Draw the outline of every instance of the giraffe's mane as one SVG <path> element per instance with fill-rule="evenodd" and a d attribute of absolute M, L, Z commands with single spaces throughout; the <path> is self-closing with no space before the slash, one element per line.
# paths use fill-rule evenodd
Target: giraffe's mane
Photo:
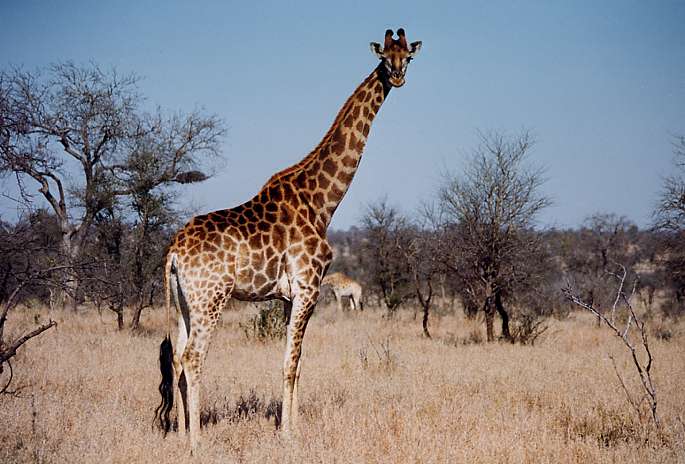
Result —
<path fill-rule="evenodd" d="M 269 186 L 274 184 L 288 175 L 304 170 L 313 162 L 317 154 L 322 148 L 331 139 L 336 127 L 342 123 L 343 119 L 353 105 L 354 97 L 360 90 L 364 88 L 374 79 L 378 79 L 378 66 L 352 93 L 345 102 L 327 132 L 319 143 L 307 156 L 297 163 L 273 175 L 264 185 L 259 191 L 262 191 Z"/>

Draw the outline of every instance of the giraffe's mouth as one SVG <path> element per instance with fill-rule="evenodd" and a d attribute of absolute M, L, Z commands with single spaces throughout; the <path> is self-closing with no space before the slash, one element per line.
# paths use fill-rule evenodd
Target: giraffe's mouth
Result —
<path fill-rule="evenodd" d="M 394 77 L 390 76 L 388 80 L 390 84 L 394 87 L 400 87 L 404 85 L 405 83 L 405 78 L 403 77 Z"/>

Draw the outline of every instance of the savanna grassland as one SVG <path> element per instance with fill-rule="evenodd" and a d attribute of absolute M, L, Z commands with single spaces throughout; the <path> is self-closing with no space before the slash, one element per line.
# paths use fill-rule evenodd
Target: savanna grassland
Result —
<path fill-rule="evenodd" d="M 549 330 L 532 346 L 482 343 L 482 323 L 451 314 L 431 319 L 432 340 L 421 338 L 420 322 L 407 310 L 388 320 L 375 307 L 360 314 L 338 314 L 329 306 L 320 306 L 310 322 L 305 341 L 300 385 L 301 431 L 291 442 L 280 435 L 268 413 L 281 396 L 282 340 L 262 341 L 247 338 L 242 327 L 251 311 L 227 312 L 215 334 L 206 365 L 202 403 L 207 425 L 203 428 L 201 450 L 191 458 L 183 441 L 173 432 L 165 439 L 152 426 L 153 412 L 159 401 L 157 357 L 166 322 L 164 311 L 153 310 L 143 317 L 144 331 L 137 335 L 117 331 L 111 314 L 54 312 L 50 315 L 59 325 L 26 344 L 14 361 L 16 395 L 0 395 L 0 462 L 115 462 L 119 463 L 198 462 L 390 462 L 482 462 L 589 462 L 683 462 L 685 458 L 685 325 L 674 325 L 670 340 L 651 338 L 663 433 L 657 437 L 647 418 L 641 422 L 628 404 L 608 355 L 613 354 L 630 390 L 639 394 L 637 380 L 624 346 L 585 314 L 575 313 L 563 320 L 549 320 Z M 11 327 L 18 331 L 31 325 L 37 315 L 48 317 L 45 309 L 26 309 L 12 313 Z"/>

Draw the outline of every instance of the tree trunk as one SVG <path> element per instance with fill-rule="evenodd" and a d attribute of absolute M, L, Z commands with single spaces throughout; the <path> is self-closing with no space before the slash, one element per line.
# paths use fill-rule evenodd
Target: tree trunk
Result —
<path fill-rule="evenodd" d="M 427 338 L 431 339 L 431 336 L 428 329 L 428 321 L 430 305 L 426 305 L 423 309 L 423 317 L 422 321 L 423 335 Z"/>
<path fill-rule="evenodd" d="M 76 313 L 78 306 L 77 294 L 79 285 L 77 275 L 75 271 L 72 269 L 63 271 L 60 276 L 61 282 L 61 288 L 57 298 L 59 303 L 64 310 L 68 308 Z M 81 249 L 80 244 L 74 242 L 79 240 L 72 234 L 68 225 L 61 225 L 62 231 L 62 240 L 60 246 L 64 264 L 73 265 L 78 261 Z"/>
<path fill-rule="evenodd" d="M 502 337 L 508 341 L 513 342 L 510 332 L 509 323 L 509 317 L 507 312 L 504 307 L 502 301 L 501 294 L 498 290 L 495 294 L 495 306 L 502 320 Z"/>
<path fill-rule="evenodd" d="M 118 308 L 116 312 L 117 316 L 117 327 L 120 332 L 124 329 L 124 323 L 123 308 Z"/>
<path fill-rule="evenodd" d="M 491 297 L 486 297 L 483 310 L 484 308 L 486 327 L 486 334 L 487 342 L 494 342 L 494 309 Z"/>
<path fill-rule="evenodd" d="M 140 327 L 140 319 L 143 308 L 142 304 L 137 304 L 134 308 L 132 316 L 131 325 L 131 331 L 137 331 Z"/>
<path fill-rule="evenodd" d="M 62 270 L 59 277 L 60 282 L 60 286 L 56 293 L 55 300 L 55 306 L 60 307 L 63 309 L 69 309 L 76 313 L 78 307 L 78 303 L 76 293 L 78 290 L 78 282 L 72 270 Z M 67 257 L 66 260 L 72 261 Z"/>

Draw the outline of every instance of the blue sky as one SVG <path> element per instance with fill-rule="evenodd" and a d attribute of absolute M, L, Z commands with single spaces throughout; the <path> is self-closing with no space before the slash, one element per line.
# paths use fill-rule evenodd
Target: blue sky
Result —
<path fill-rule="evenodd" d="M 619 213 L 647 226 L 662 180 L 672 166 L 672 135 L 685 133 L 685 2 L 626 1 L 394 2 L 152 2 L 20 1 L 0 2 L 0 66 L 21 65 L 29 70 L 59 61 L 92 62 L 142 76 L 141 89 L 149 104 L 185 112 L 200 107 L 223 118 L 229 130 L 224 143 L 225 166 L 210 181 L 190 189 L 183 204 L 201 211 L 230 207 L 249 199 L 273 173 L 301 159 L 318 143 L 346 98 L 377 63 L 367 43 L 382 40 L 385 28 L 405 27 L 409 40 L 423 40 L 423 48 L 408 70 L 406 86 L 392 91 L 375 121 L 359 171 L 333 222 L 333 228 L 346 228 L 358 222 L 366 204 L 386 195 L 390 202 L 408 213 L 433 195 L 446 169 L 457 173 L 478 141 L 478 131 L 498 130 L 513 133 L 528 128 L 538 139 L 530 160 L 547 168 L 545 190 L 555 202 L 540 218 L 543 225 L 576 226 L 588 215 L 598 211 Z"/>

